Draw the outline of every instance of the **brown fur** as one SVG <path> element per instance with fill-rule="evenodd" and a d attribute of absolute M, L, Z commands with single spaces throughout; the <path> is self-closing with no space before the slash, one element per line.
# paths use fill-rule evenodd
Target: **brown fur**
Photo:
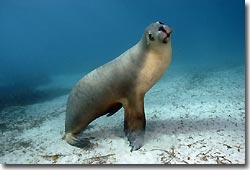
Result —
<path fill-rule="evenodd" d="M 146 120 L 144 110 L 144 94 L 158 81 L 165 71 L 170 63 L 171 57 L 171 40 L 166 38 L 165 34 L 170 33 L 170 29 L 165 25 L 166 32 L 163 33 L 157 29 L 162 25 L 159 23 L 152 23 L 146 30 L 140 41 L 133 47 L 114 60 L 94 70 L 81 79 L 73 89 L 69 96 L 67 106 L 65 128 L 67 142 L 72 145 L 80 147 L 88 143 L 87 139 L 83 138 L 78 135 L 81 131 L 85 129 L 90 122 L 99 117 L 105 115 L 111 116 L 122 107 L 123 107 L 125 111 L 124 130 L 126 135 L 127 135 L 133 150 L 139 149 L 142 145 L 146 123 Z M 147 34 L 151 34 L 149 39 Z"/>

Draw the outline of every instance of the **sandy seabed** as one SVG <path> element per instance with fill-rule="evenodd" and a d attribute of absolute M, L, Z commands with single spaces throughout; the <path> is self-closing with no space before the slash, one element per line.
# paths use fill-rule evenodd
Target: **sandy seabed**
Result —
<path fill-rule="evenodd" d="M 0 129 L 1 133 L 0 139 L 1 143 L 0 156 L 0 163 L 5 164 L 245 164 L 245 79 L 244 66 L 239 67 L 230 67 L 222 69 L 213 69 L 202 72 L 195 70 L 187 70 L 177 67 L 168 71 L 162 80 L 157 83 L 147 94 L 145 98 L 145 108 L 147 123 L 144 147 L 137 151 L 130 152 L 129 143 L 123 132 L 123 109 L 110 117 L 103 116 L 91 123 L 89 127 L 84 133 L 91 137 L 92 147 L 88 149 L 82 149 L 70 146 L 62 138 L 64 134 L 65 111 L 66 107 L 67 96 L 62 96 L 45 102 L 27 106 L 19 106 L 7 108 L 1 111 Z"/>

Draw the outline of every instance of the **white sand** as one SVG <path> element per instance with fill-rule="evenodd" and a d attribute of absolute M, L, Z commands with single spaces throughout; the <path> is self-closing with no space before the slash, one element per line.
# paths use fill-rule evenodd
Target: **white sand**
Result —
<path fill-rule="evenodd" d="M 163 79 L 154 86 L 147 94 L 145 100 L 145 108 L 147 121 L 147 125 L 144 145 L 139 151 L 130 152 L 129 143 L 123 133 L 123 109 L 110 117 L 104 116 L 92 122 L 90 127 L 84 133 L 92 137 L 93 148 L 86 150 L 70 146 L 62 138 L 64 130 L 65 111 L 67 96 L 59 97 L 53 100 L 24 107 L 9 108 L 2 112 L 1 115 L 6 114 L 14 115 L 23 113 L 24 117 L 18 117 L 19 121 L 12 122 L 11 118 L 0 121 L 1 124 L 9 123 L 5 130 L 1 130 L 0 142 L 1 140 L 0 163 L 17 164 L 133 164 L 233 164 L 245 164 L 245 84 L 243 71 L 244 67 L 236 67 L 216 71 L 212 70 L 208 72 L 197 72 L 189 70 L 177 69 L 171 68 Z"/>

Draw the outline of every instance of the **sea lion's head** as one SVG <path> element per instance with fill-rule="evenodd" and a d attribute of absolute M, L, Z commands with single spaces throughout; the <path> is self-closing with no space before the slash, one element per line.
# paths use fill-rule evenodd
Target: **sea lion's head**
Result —
<path fill-rule="evenodd" d="M 145 31 L 143 36 L 146 40 L 147 44 L 148 45 L 152 47 L 154 46 L 165 45 L 169 43 L 171 37 L 171 33 L 172 31 L 168 26 L 163 23 L 159 21 L 154 23 L 153 23 L 148 26 Z"/>

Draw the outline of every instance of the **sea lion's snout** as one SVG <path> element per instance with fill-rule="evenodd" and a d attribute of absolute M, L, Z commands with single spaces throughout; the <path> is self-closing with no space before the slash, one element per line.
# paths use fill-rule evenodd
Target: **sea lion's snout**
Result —
<path fill-rule="evenodd" d="M 162 23 L 158 29 L 158 31 L 160 31 L 164 37 L 162 41 L 164 44 L 167 44 L 169 39 L 172 32 L 172 30 L 166 25 L 162 25 Z"/>
<path fill-rule="evenodd" d="M 164 31 L 162 32 L 166 33 L 169 37 L 172 31 L 169 27 L 162 22 L 161 21 L 157 21 L 156 23 L 162 25 L 159 27 L 159 31 Z"/>
<path fill-rule="evenodd" d="M 171 37 L 170 36 L 172 32 L 172 30 L 167 26 L 165 25 L 163 25 L 159 27 L 158 31 L 161 31 L 165 33 L 167 37 Z"/>

